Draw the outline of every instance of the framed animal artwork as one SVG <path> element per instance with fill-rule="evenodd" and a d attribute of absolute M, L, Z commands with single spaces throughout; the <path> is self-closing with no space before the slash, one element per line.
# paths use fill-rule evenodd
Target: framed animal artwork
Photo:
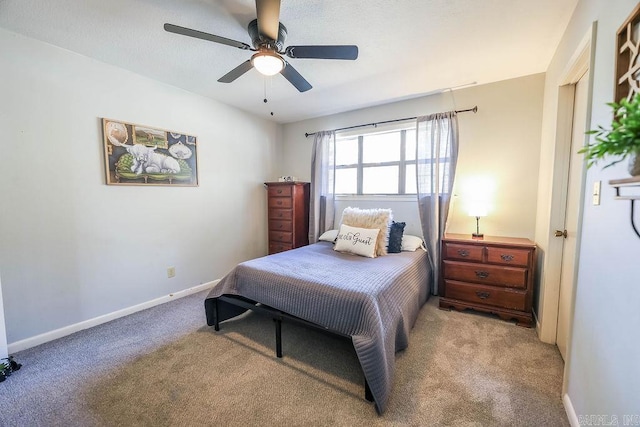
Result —
<path fill-rule="evenodd" d="M 103 118 L 103 138 L 105 157 L 106 185 L 153 185 L 176 186 L 198 186 L 197 165 L 198 161 L 196 137 L 191 135 Z"/>

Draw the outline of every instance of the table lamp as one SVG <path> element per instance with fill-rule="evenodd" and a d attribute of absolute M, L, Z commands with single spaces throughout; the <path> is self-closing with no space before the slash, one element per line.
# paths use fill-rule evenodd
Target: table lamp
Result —
<path fill-rule="evenodd" d="M 482 239 L 484 235 L 480 233 L 479 226 L 479 221 L 480 217 L 487 216 L 487 209 L 486 204 L 479 202 L 472 202 L 469 207 L 469 215 L 476 217 L 476 232 L 471 234 L 473 238 Z"/>

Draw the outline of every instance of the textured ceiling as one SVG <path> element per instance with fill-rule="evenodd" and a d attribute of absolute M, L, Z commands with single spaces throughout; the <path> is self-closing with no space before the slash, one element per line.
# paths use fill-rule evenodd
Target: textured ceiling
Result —
<path fill-rule="evenodd" d="M 291 63 L 314 87 L 301 94 L 280 75 L 266 78 L 253 69 L 230 84 L 218 83 L 217 79 L 250 57 L 250 52 L 223 45 L 165 32 L 162 24 L 168 22 L 251 44 L 246 28 L 255 15 L 254 0 L 0 0 L 0 27 L 19 33 L 202 95 L 282 123 L 350 110 L 418 96 L 441 89 L 475 82 L 482 84 L 546 71 L 548 65 L 578 0 L 308 0 L 282 1 L 280 20 L 289 30 L 285 45 L 326 44 L 355 44 L 359 46 L 359 58 L 355 61 L 291 59 Z M 265 91 L 269 102 L 263 102 Z"/>

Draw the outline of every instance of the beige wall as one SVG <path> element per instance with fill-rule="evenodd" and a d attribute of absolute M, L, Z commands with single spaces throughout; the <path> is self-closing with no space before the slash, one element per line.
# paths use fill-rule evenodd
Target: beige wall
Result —
<path fill-rule="evenodd" d="M 475 228 L 475 219 L 468 216 L 465 206 L 469 196 L 468 189 L 478 182 L 487 182 L 490 190 L 489 201 L 492 209 L 486 218 L 481 219 L 481 229 L 485 234 L 533 238 L 535 226 L 539 155 L 544 75 L 539 74 L 485 85 L 468 87 L 454 91 L 455 107 L 462 109 L 478 106 L 478 114 L 466 113 L 459 115 L 460 147 L 458 170 L 454 187 L 455 200 L 451 211 L 449 232 L 471 233 Z M 312 138 L 305 138 L 305 132 L 309 132 L 446 111 L 455 108 L 451 94 L 447 92 L 388 104 L 284 125 L 282 163 L 279 174 L 293 175 L 305 180 L 309 180 Z"/>

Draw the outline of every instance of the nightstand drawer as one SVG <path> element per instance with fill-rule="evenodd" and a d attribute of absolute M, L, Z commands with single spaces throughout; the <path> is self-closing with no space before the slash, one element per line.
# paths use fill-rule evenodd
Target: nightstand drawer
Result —
<path fill-rule="evenodd" d="M 480 285 L 462 283 L 457 281 L 445 280 L 446 284 L 446 297 L 458 300 L 480 304 L 515 310 L 524 310 L 526 306 L 526 293 L 513 290 Z"/>
<path fill-rule="evenodd" d="M 509 248 L 489 247 L 487 249 L 487 262 L 508 265 L 522 266 L 525 267 L 529 265 L 529 255 L 530 251 L 526 250 Z"/>
<path fill-rule="evenodd" d="M 270 220 L 269 223 L 269 231 L 292 231 L 293 229 L 292 221 L 282 220 Z"/>
<path fill-rule="evenodd" d="M 272 243 L 273 242 L 292 243 L 293 233 L 289 232 L 271 231 L 269 231 L 269 239 Z"/>
<path fill-rule="evenodd" d="M 290 197 L 272 197 L 274 198 L 269 198 L 268 203 L 268 207 L 271 208 L 279 208 L 290 209 L 292 206 L 292 201 Z"/>
<path fill-rule="evenodd" d="M 282 186 L 274 185 L 276 186 L 269 186 L 268 189 L 268 196 L 269 198 L 274 197 L 283 197 L 285 196 L 290 197 L 292 194 L 292 187 L 288 185 L 284 185 Z"/>
<path fill-rule="evenodd" d="M 291 220 L 293 217 L 293 211 L 290 209 L 269 209 L 269 219 L 274 219 Z"/>
<path fill-rule="evenodd" d="M 446 242 L 444 244 L 444 252 L 443 256 L 448 259 L 457 259 L 469 261 L 475 261 L 482 262 L 483 258 L 483 246 L 457 244 Z"/>
<path fill-rule="evenodd" d="M 469 282 L 481 283 L 505 287 L 510 287 L 526 289 L 527 285 L 527 269 L 514 267 L 493 266 L 485 264 L 457 262 L 444 260 L 443 263 L 444 268 L 443 275 L 444 279 L 450 279 Z"/>

